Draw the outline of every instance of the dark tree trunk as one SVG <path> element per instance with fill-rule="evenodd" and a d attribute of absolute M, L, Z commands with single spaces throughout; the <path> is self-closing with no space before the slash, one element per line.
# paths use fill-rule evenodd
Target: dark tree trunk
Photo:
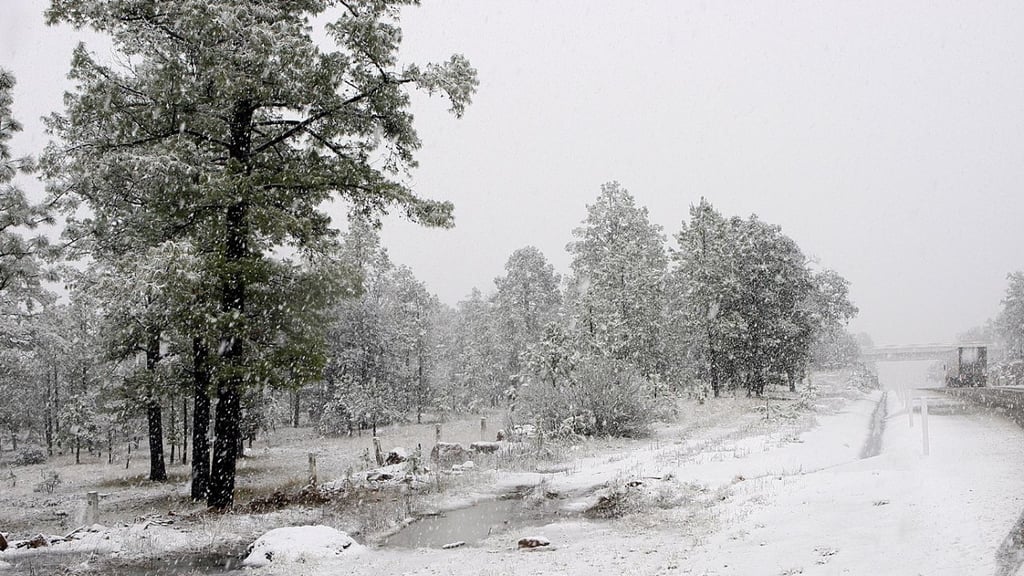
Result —
<path fill-rule="evenodd" d="M 45 438 L 48 455 L 53 457 L 54 423 L 54 418 L 55 412 L 53 405 L 55 393 L 54 392 L 56 386 L 55 375 L 48 369 L 46 378 L 47 388 L 47 394 L 45 412 Z"/>
<path fill-rule="evenodd" d="M 204 341 L 198 337 L 193 339 L 193 394 L 194 400 L 192 433 L 193 437 L 192 477 L 191 498 L 198 501 L 206 498 L 208 493 L 210 474 L 210 449 L 208 436 L 210 419 L 210 399 L 209 394 L 211 378 L 208 363 L 209 350 Z"/>
<path fill-rule="evenodd" d="M 242 376 L 241 371 L 244 360 L 243 340 L 233 333 L 224 335 L 223 357 L 228 367 L 227 373 L 217 386 L 217 403 L 214 426 L 215 435 L 208 500 L 209 505 L 217 509 L 224 509 L 232 506 L 237 461 L 241 439 L 240 429 Z M 222 311 L 244 314 L 246 288 L 245 277 L 240 268 L 246 252 L 246 207 L 242 202 L 229 207 L 227 214 L 227 242 L 226 253 L 229 264 L 228 276 L 224 282 Z"/>
<path fill-rule="evenodd" d="M 150 453 L 150 480 L 161 482 L 167 480 L 166 469 L 164 459 L 162 437 L 162 420 L 161 407 L 159 402 L 155 400 L 149 400 L 147 404 L 148 433 Z"/>
<path fill-rule="evenodd" d="M 177 445 L 177 419 L 174 408 L 174 404 L 172 401 L 169 406 L 169 427 L 168 434 L 170 446 L 169 461 L 169 465 L 173 466 L 175 462 L 175 457 Z"/>
<path fill-rule="evenodd" d="M 295 389 L 292 393 L 292 425 L 294 428 L 298 428 L 300 424 L 300 391 Z"/>
<path fill-rule="evenodd" d="M 52 413 L 53 419 L 53 427 L 54 435 L 57 439 L 57 444 L 58 448 L 62 448 L 60 437 L 60 419 L 56 416 L 60 413 L 59 394 L 59 387 L 58 370 L 56 364 L 53 367 L 53 409 Z"/>
<path fill-rule="evenodd" d="M 246 360 L 243 339 L 239 337 L 238 328 L 229 326 L 222 336 L 222 356 L 227 368 L 217 384 L 217 406 L 215 416 L 215 437 L 208 503 L 212 507 L 221 510 L 232 506 L 235 481 L 236 463 L 239 452 L 241 408 L 240 404 Z M 244 189 L 235 190 L 237 200 L 227 208 L 225 216 L 224 241 L 225 266 L 222 281 L 222 313 L 244 316 L 247 286 L 245 263 L 248 253 L 248 206 Z M 251 170 L 251 153 L 253 105 L 249 102 L 243 100 L 235 102 L 231 112 L 229 156 L 240 186 Z"/>
<path fill-rule="evenodd" d="M 151 383 L 150 397 L 146 404 L 147 412 L 148 434 L 150 453 L 150 480 L 162 482 L 167 480 L 163 449 L 162 414 L 160 403 L 155 390 L 155 384 Z M 146 349 L 146 367 L 149 374 L 153 376 L 160 357 L 160 330 L 151 330 L 149 334 Z"/>
<path fill-rule="evenodd" d="M 239 439 L 240 398 L 236 382 L 226 382 L 218 387 L 217 395 L 218 399 L 216 409 L 214 427 L 215 436 L 210 480 L 207 499 L 209 505 L 217 509 L 224 509 L 232 505 L 235 480 L 235 469 Z"/>
<path fill-rule="evenodd" d="M 188 465 L 188 399 L 186 394 L 182 401 L 182 416 L 181 420 L 182 424 L 181 437 L 181 454 L 180 459 L 182 465 Z"/>

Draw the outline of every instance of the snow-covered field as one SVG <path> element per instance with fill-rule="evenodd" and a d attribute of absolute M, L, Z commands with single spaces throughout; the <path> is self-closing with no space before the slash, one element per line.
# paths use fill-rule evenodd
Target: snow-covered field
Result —
<path fill-rule="evenodd" d="M 454 549 L 377 547 L 368 532 L 354 536 L 368 547 L 355 553 L 271 553 L 279 560 L 245 571 L 254 576 L 277 574 L 618 574 L 770 575 L 803 574 L 1014 574 L 1019 565 L 1000 547 L 1024 510 L 1024 431 L 998 416 L 943 408 L 935 397 L 929 421 L 930 455 L 923 455 L 920 414 L 911 428 L 901 393 L 861 392 L 847 387 L 841 375 L 817 377 L 822 393 L 815 426 L 807 415 L 793 416 L 784 401 L 770 401 L 767 421 L 760 401 L 726 398 L 691 408 L 677 423 L 660 427 L 653 439 L 589 444 L 559 453 L 561 462 L 539 463 L 540 471 L 475 470 L 450 481 L 445 491 L 415 501 L 415 509 L 445 509 L 470 504 L 522 486 L 542 484 L 523 500 L 523 506 L 542 505 L 546 511 L 533 522 L 497 523 L 489 537 Z M 131 558 L 190 554 L 226 541 L 237 547 L 272 527 L 302 524 L 329 524 L 352 533 L 352 522 L 314 507 L 263 514 L 201 515 L 164 525 L 168 517 L 154 505 L 150 522 L 85 532 L 81 539 L 42 550 L 0 552 L 0 562 L 15 563 L 30 555 L 51 554 L 58 549 L 112 553 Z M 861 459 L 879 401 L 886 409 L 880 454 Z M 258 451 L 247 465 L 275 470 L 271 463 L 284 457 L 268 448 L 262 457 Z M 550 541 L 548 546 L 519 550 L 516 543 L 525 536 Z M 906 375 L 882 372 L 883 385 L 895 387 Z M 463 423 L 467 437 L 478 433 L 476 420 Z M 79 569 L 105 567 L 100 558 L 74 560 L 91 562 Z M 6 517 L 12 501 L 5 491 L 0 522 Z M 605 505 L 612 519 L 593 517 Z M 326 538 L 318 527 L 317 538 L 341 542 L 343 537 Z"/>

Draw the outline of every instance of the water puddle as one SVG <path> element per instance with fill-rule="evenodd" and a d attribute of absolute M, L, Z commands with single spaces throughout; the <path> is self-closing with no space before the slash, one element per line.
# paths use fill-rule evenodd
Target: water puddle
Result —
<path fill-rule="evenodd" d="M 421 517 L 400 531 L 383 540 L 379 546 L 391 548 L 439 548 L 458 542 L 472 546 L 493 535 L 502 534 L 521 528 L 544 525 L 560 519 L 570 517 L 571 513 L 558 510 L 558 500 L 549 498 L 539 500 L 511 497 L 484 501 L 469 507 L 450 511 L 434 516 Z"/>
<path fill-rule="evenodd" d="M 42 552 L 20 555 L 4 560 L 11 564 L 8 570 L 12 574 L 61 574 L 71 572 L 85 574 L 116 574 L 120 576 L 190 576 L 195 575 L 218 576 L 234 576 L 242 572 L 241 554 L 217 553 L 202 553 L 172 558 L 160 557 L 136 560 L 123 560 L 110 557 L 106 555 L 87 552 L 68 552 L 47 550 Z"/>
<path fill-rule="evenodd" d="M 243 558 L 241 554 L 215 553 L 199 554 L 189 557 L 148 559 L 143 562 L 128 562 L 121 564 L 104 565 L 102 573 L 114 573 L 125 576 L 190 576 L 194 575 L 215 576 L 237 575 L 242 572 L 241 562 Z"/>

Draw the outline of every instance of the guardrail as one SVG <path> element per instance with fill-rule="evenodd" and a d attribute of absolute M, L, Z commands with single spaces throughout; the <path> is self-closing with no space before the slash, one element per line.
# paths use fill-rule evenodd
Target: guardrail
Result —
<path fill-rule="evenodd" d="M 939 388 L 935 389 L 943 392 L 953 397 L 965 399 L 979 405 L 999 411 L 1024 428 L 1024 388 L 1014 387 L 980 387 L 978 388 Z"/>

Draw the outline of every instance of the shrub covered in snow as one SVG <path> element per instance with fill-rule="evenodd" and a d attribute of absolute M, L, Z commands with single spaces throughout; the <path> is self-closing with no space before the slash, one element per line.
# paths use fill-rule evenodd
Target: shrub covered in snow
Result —
<path fill-rule="evenodd" d="M 260 567 L 275 563 L 301 563 L 317 559 L 332 559 L 355 554 L 365 548 L 345 533 L 327 526 L 317 525 L 278 528 L 271 530 L 258 538 L 247 550 L 247 555 L 241 565 L 249 567 Z"/>
<path fill-rule="evenodd" d="M 20 451 L 14 459 L 14 465 L 19 466 L 23 466 L 46 463 L 47 458 L 46 453 L 39 449 L 33 448 L 28 448 Z"/>
<path fill-rule="evenodd" d="M 639 437 L 647 434 L 654 415 L 650 383 L 633 367 L 627 363 L 607 358 L 591 357 L 575 367 L 569 377 L 554 384 L 539 382 L 524 387 L 521 394 L 526 411 L 546 434 L 566 437 L 577 436 L 604 436 Z"/>

